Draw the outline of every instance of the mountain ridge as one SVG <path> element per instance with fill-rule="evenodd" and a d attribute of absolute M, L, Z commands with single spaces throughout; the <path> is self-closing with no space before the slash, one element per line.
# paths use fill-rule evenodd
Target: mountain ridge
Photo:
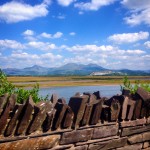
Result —
<path fill-rule="evenodd" d="M 117 70 L 109 69 L 104 68 L 96 64 L 92 64 L 92 63 L 87 65 L 74 63 L 69 63 L 64 65 L 63 65 L 59 67 L 51 67 L 51 68 L 39 66 L 40 65 L 34 65 L 30 67 L 22 68 L 24 69 L 10 68 L 2 69 L 2 71 L 4 71 L 6 75 L 13 76 L 49 76 L 53 76 L 57 75 L 61 76 L 68 75 L 90 75 L 90 74 L 94 75 L 94 72 L 97 72 L 98 74 L 109 75 L 150 75 L 150 70 L 144 70 L 146 71 L 138 70 L 120 69 Z"/>

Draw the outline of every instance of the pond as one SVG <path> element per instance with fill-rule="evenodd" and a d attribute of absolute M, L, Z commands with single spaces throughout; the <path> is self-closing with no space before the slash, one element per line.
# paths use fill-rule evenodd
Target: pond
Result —
<path fill-rule="evenodd" d="M 58 94 L 59 98 L 63 97 L 66 99 L 67 103 L 72 95 L 73 96 L 75 93 L 79 92 L 81 93 L 86 92 L 90 92 L 92 93 L 96 91 L 100 91 L 101 98 L 102 97 L 110 97 L 117 94 L 121 94 L 120 87 L 119 85 L 107 85 L 103 86 L 76 86 L 64 87 L 60 87 L 44 88 L 40 88 L 39 94 L 42 96 L 46 96 L 48 94 L 50 96 L 54 93 Z"/>

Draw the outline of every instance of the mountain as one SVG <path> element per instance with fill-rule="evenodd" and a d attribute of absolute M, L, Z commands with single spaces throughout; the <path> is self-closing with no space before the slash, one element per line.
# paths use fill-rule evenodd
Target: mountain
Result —
<path fill-rule="evenodd" d="M 27 67 L 23 69 L 10 68 L 4 69 L 3 70 L 7 75 L 12 76 L 46 76 L 50 75 L 53 76 L 60 75 L 58 76 L 73 75 L 150 75 L 150 70 L 143 71 L 139 70 L 134 71 L 132 70 L 125 69 L 119 70 L 113 70 L 107 69 L 95 64 L 90 64 L 86 65 L 73 63 L 69 63 L 60 67 L 52 68 L 43 67 L 36 65 L 35 65 L 31 67 Z"/>

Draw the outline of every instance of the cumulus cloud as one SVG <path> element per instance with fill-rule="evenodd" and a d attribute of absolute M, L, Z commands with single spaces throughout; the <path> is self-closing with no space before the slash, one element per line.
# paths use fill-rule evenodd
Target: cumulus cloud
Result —
<path fill-rule="evenodd" d="M 52 35 L 45 32 L 44 32 L 39 36 L 46 38 L 51 38 L 52 36 Z"/>
<path fill-rule="evenodd" d="M 23 35 L 26 36 L 33 36 L 34 35 L 34 31 L 30 30 L 27 30 L 23 32 Z"/>
<path fill-rule="evenodd" d="M 4 40 L 0 40 L 0 48 L 3 49 L 25 49 L 25 45 L 22 44 L 14 40 L 10 40 L 6 39 Z"/>
<path fill-rule="evenodd" d="M 57 0 L 58 4 L 64 6 L 68 6 L 76 0 Z"/>
<path fill-rule="evenodd" d="M 118 44 L 127 43 L 131 43 L 136 42 L 142 40 L 148 39 L 149 35 L 149 32 L 141 32 L 143 31 L 136 33 L 129 33 L 115 34 L 108 37 L 108 40 L 112 41 Z"/>
<path fill-rule="evenodd" d="M 52 44 L 48 42 L 44 43 L 46 42 L 34 41 L 29 42 L 28 44 L 25 44 L 29 47 L 36 49 L 43 50 L 47 50 L 45 51 L 49 50 L 52 50 L 57 48 L 55 44 Z"/>
<path fill-rule="evenodd" d="M 47 8 L 50 3 L 50 0 L 45 0 L 44 2 L 38 5 L 32 6 L 28 4 L 23 3 L 15 1 L 8 2 L 0 6 L 0 19 L 1 21 L 5 21 L 7 23 L 16 23 L 22 21 L 31 20 L 38 17 L 43 17 L 47 15 L 48 14 L 48 10 Z"/>
<path fill-rule="evenodd" d="M 117 0 L 91 0 L 91 2 L 85 2 L 75 3 L 77 4 L 73 5 L 81 10 L 91 10 L 96 11 L 102 7 L 105 6 L 112 4 Z"/>
<path fill-rule="evenodd" d="M 111 51 L 115 48 L 114 47 L 110 45 L 106 46 L 104 45 L 100 46 L 94 45 L 74 45 L 76 46 L 69 47 L 65 47 L 67 50 L 75 52 L 92 51 L 91 52 L 106 51 Z"/>
<path fill-rule="evenodd" d="M 145 48 L 150 48 L 150 41 L 148 41 L 143 44 L 147 47 Z"/>
<path fill-rule="evenodd" d="M 75 34 L 77 33 L 73 32 L 68 33 L 72 36 L 77 35 Z"/>
<path fill-rule="evenodd" d="M 53 35 L 45 32 L 44 31 L 41 35 L 40 33 L 40 37 L 49 38 L 53 39 L 60 38 L 64 35 L 63 34 L 62 32 L 57 32 L 54 34 Z"/>
<path fill-rule="evenodd" d="M 63 35 L 63 33 L 61 32 L 56 32 L 53 36 L 53 38 L 61 38 Z"/>
<path fill-rule="evenodd" d="M 56 55 L 52 53 L 36 54 L 29 53 L 25 52 L 13 52 L 12 54 L 6 57 L 7 56 L 0 56 L 0 58 L 2 61 L 0 62 L 0 66 L 3 66 L 3 68 L 23 68 L 28 66 L 39 65 L 47 67 L 50 67 L 58 65 L 62 60 L 63 57 L 60 55 L 56 54 Z"/>
<path fill-rule="evenodd" d="M 129 8 L 130 15 L 129 15 L 126 17 L 124 19 L 126 23 L 132 26 L 138 25 L 142 23 L 149 25 L 150 25 L 150 1 L 146 0 L 122 0 L 121 4 L 127 8 L 128 10 Z"/>

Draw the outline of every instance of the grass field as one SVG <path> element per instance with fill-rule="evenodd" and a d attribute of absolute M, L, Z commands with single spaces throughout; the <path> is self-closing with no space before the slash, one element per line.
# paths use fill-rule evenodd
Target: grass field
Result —
<path fill-rule="evenodd" d="M 8 77 L 8 80 L 14 84 L 19 87 L 32 87 L 37 83 L 38 83 L 40 87 L 50 87 L 67 86 L 80 86 L 105 85 L 112 85 L 116 84 L 117 85 L 121 85 L 123 81 L 124 76 L 73 76 L 55 77 L 27 77 L 15 76 L 13 77 Z M 140 83 L 149 83 L 150 85 L 150 76 L 130 76 L 128 77 L 132 84 L 133 83 L 136 81 L 134 80 L 140 80 Z"/>

